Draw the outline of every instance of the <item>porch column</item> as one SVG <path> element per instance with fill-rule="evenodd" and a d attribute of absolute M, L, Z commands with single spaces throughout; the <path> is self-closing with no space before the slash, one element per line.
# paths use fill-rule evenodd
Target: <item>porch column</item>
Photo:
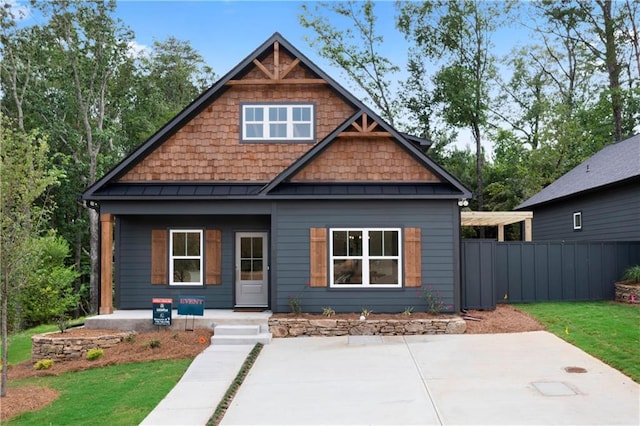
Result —
<path fill-rule="evenodd" d="M 525 241 L 532 241 L 532 218 L 526 218 L 525 221 Z"/>
<path fill-rule="evenodd" d="M 101 315 L 113 313 L 112 298 L 113 258 L 113 220 L 114 218 L 112 214 L 100 214 L 101 230 L 101 248 L 100 301 L 99 314 Z"/>

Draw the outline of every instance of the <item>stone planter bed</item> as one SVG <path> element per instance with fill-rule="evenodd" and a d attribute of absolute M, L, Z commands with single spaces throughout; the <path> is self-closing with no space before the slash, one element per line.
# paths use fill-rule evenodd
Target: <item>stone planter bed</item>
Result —
<path fill-rule="evenodd" d="M 88 350 L 98 348 L 103 349 L 111 347 L 123 341 L 134 332 L 126 332 L 105 330 L 104 334 L 97 336 L 94 329 L 86 336 L 80 336 L 74 331 L 73 335 L 70 333 L 53 332 L 32 336 L 32 361 L 37 361 L 43 359 L 51 359 L 55 361 L 62 361 L 78 359 L 85 357 Z"/>
<path fill-rule="evenodd" d="M 365 335 L 384 335 L 388 336 L 401 335 L 444 334 L 463 334 L 466 329 L 466 323 L 461 317 L 453 316 L 442 316 L 431 318 L 412 318 L 400 319 L 392 318 L 368 319 L 364 320 L 327 317 L 318 316 L 314 317 L 290 317 L 272 316 L 269 320 L 269 328 L 274 337 L 326 336 Z"/>
<path fill-rule="evenodd" d="M 617 302 L 628 303 L 640 303 L 640 284 L 627 281 L 620 282 L 615 282 L 615 299 Z"/>

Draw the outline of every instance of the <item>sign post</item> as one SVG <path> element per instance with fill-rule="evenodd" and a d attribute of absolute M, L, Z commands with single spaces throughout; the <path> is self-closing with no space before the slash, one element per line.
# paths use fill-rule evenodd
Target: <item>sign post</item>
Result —
<path fill-rule="evenodd" d="M 172 298 L 152 298 L 153 311 L 152 318 L 154 326 L 170 326 L 172 323 Z"/>
<path fill-rule="evenodd" d="M 179 296 L 178 301 L 178 315 L 184 315 L 189 316 L 190 314 L 193 318 L 192 323 L 192 329 L 189 331 L 193 331 L 194 327 L 195 320 L 195 316 L 204 316 L 205 296 Z M 188 317 L 185 321 L 185 330 L 187 330 L 187 323 Z"/>

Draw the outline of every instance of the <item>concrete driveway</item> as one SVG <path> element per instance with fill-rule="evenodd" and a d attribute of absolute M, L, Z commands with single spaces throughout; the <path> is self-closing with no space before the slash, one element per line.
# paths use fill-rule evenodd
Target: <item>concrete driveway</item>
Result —
<path fill-rule="evenodd" d="M 565 424 L 569 425 L 640 424 L 640 386 L 621 373 L 547 332 L 487 335 L 455 335 L 388 337 L 366 336 L 278 339 L 265 346 L 222 421 L 226 425 L 391 424 L 395 425 L 522 424 Z M 587 370 L 582 373 L 566 372 L 567 366 Z"/>

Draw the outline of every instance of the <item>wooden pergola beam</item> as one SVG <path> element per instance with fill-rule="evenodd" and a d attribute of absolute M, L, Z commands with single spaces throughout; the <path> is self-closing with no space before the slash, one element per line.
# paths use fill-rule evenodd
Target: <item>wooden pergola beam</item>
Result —
<path fill-rule="evenodd" d="M 475 212 L 463 211 L 461 214 L 461 226 L 498 226 L 498 241 L 504 241 L 504 226 L 515 223 L 521 222 L 525 222 L 524 237 L 525 241 L 532 241 L 532 224 L 533 212 L 528 211 L 518 212 Z"/>

